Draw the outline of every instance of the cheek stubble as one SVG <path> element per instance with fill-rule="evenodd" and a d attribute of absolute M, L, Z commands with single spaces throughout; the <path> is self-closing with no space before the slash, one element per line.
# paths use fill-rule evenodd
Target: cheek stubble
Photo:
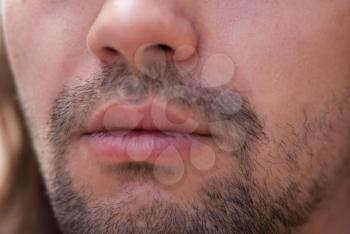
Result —
<path fill-rule="evenodd" d="M 72 87 L 66 87 L 56 100 L 50 113 L 49 130 L 48 138 L 54 154 L 53 188 L 50 192 L 53 207 L 63 233 L 214 233 L 218 232 L 227 233 L 272 233 L 291 230 L 291 228 L 304 223 L 319 199 L 314 196 L 306 202 L 292 201 L 300 191 L 297 183 L 291 179 L 286 186 L 278 187 L 279 193 L 272 193 L 268 187 L 261 186 L 257 179 L 253 177 L 254 159 L 259 153 L 258 148 L 263 144 L 268 145 L 269 140 L 264 131 L 263 123 L 251 107 L 248 100 L 235 91 L 223 87 L 211 89 L 186 84 L 186 80 L 193 78 L 180 76 L 175 67 L 169 64 L 164 72 L 158 71 L 159 79 L 155 79 L 142 74 L 134 74 L 130 72 L 125 64 L 119 63 L 104 68 L 101 74 L 95 76 L 89 81 L 85 81 Z M 126 201 L 120 201 L 114 204 L 106 204 L 102 202 L 89 200 L 82 191 L 76 191 L 72 186 L 74 179 L 69 176 L 66 166 L 68 160 L 73 160 L 65 157 L 69 149 L 69 142 L 82 128 L 82 123 L 96 106 L 112 98 L 128 100 L 132 104 L 136 102 L 140 102 L 150 95 L 159 97 L 168 100 L 175 96 L 186 101 L 186 105 L 195 110 L 209 122 L 217 123 L 212 130 L 213 137 L 229 146 L 241 142 L 232 155 L 232 160 L 237 160 L 239 170 L 208 180 L 198 193 L 198 199 L 194 202 L 179 204 L 175 204 L 162 198 L 161 194 L 145 207 L 136 213 L 129 210 L 130 204 Z M 144 176 L 151 173 L 154 168 L 144 164 L 125 166 L 130 172 Z M 138 78 L 130 80 L 130 76 Z M 173 87 L 181 87 L 179 91 Z M 318 190 L 316 184 L 313 190 Z M 239 132 L 243 134 L 233 134 Z"/>

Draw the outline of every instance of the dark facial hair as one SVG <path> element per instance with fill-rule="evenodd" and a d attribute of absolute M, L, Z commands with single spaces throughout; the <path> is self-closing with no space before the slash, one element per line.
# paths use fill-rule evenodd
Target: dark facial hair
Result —
<path fill-rule="evenodd" d="M 52 146 L 55 157 L 54 166 L 54 188 L 50 195 L 54 210 L 63 234 L 114 233 L 280 233 L 289 233 L 293 227 L 303 224 L 319 200 L 319 185 L 315 184 L 310 191 L 312 199 L 301 204 L 292 200 L 300 190 L 297 184 L 292 180 L 278 190 L 277 194 L 272 194 L 267 187 L 260 187 L 252 175 L 252 160 L 258 154 L 256 146 L 267 140 L 264 131 L 264 125 L 252 108 L 248 100 L 238 93 L 224 85 L 216 88 L 204 88 L 189 75 L 180 75 L 173 63 L 167 63 L 165 68 L 156 64 L 151 67 L 152 75 L 133 72 L 123 63 L 118 63 L 104 67 L 100 73 L 96 73 L 91 80 L 79 80 L 62 91 L 53 105 L 50 116 L 48 140 Z M 84 191 L 74 191 L 72 184 L 72 179 L 66 170 L 66 155 L 69 150 L 69 143 L 84 127 L 84 121 L 98 105 L 112 99 L 122 100 L 130 105 L 141 102 L 150 96 L 155 96 L 168 101 L 175 98 L 181 100 L 178 105 L 194 110 L 209 122 L 218 123 L 211 130 L 212 137 L 219 141 L 234 145 L 231 156 L 239 162 L 239 169 L 222 178 L 214 178 L 208 181 L 198 193 L 198 201 L 181 205 L 162 199 L 161 193 L 149 204 L 133 213 L 129 212 L 129 203 L 107 204 L 95 203 L 84 196 Z M 143 169 L 144 174 L 151 171 L 149 164 L 127 167 L 139 170 Z M 87 206 L 92 202 L 94 206 Z"/>

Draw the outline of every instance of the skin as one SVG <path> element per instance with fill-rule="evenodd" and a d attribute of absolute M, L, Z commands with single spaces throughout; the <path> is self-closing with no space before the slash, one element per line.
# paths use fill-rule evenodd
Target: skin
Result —
<path fill-rule="evenodd" d="M 300 190 L 284 202 L 293 205 L 297 204 L 304 208 L 309 201 L 312 209 L 295 225 L 281 226 L 276 232 L 311 233 L 346 233 L 350 227 L 346 221 L 350 214 L 349 186 L 350 136 L 350 16 L 350 3 L 346 0 L 272 1 L 210 0 L 206 1 L 172 0 L 164 1 L 108 0 L 42 1 L 3 0 L 3 24 L 7 48 L 23 109 L 26 115 L 39 162 L 50 196 L 54 201 L 58 193 L 54 179 L 57 171 L 58 158 L 65 158 L 64 175 L 72 182 L 75 193 L 86 198 L 90 210 L 93 204 L 124 202 L 128 205 L 119 217 L 123 218 L 148 206 L 155 200 L 165 204 L 173 202 L 186 211 L 186 204 L 190 204 L 214 176 L 220 179 L 231 179 L 233 169 L 237 171 L 241 161 L 225 157 L 225 153 L 216 153 L 216 165 L 209 170 L 198 172 L 185 162 L 188 171 L 180 183 L 170 186 L 154 183 L 153 179 L 143 180 L 139 178 L 122 183 L 129 172 L 124 172 L 120 175 L 109 174 L 99 167 L 93 159 L 84 160 L 83 154 L 90 155 L 78 140 L 69 139 L 68 150 L 61 155 L 54 155 L 52 142 L 48 141 L 47 136 L 51 129 L 48 124 L 53 105 L 64 88 L 74 86 L 75 82 L 92 79 L 92 74 L 101 70 L 101 66 L 122 60 L 133 71 L 139 70 L 155 53 L 146 53 L 157 44 L 168 45 L 167 53 L 182 66 L 179 70 L 191 69 L 191 79 L 200 80 L 200 71 L 204 68 L 219 76 L 223 76 L 205 62 L 211 58 L 220 60 L 216 55 L 225 55 L 229 60 L 227 69 L 221 71 L 233 70 L 232 80 L 226 84 L 230 90 L 237 90 L 244 100 L 248 100 L 254 112 L 263 126 L 265 138 L 254 145 L 253 161 L 249 171 L 257 189 L 267 188 L 270 195 L 277 196 L 292 180 Z M 316 184 L 318 188 L 316 195 L 310 192 Z M 218 146 L 210 142 L 209 147 L 216 151 Z M 63 222 L 63 217 L 57 214 L 58 223 Z M 96 217 L 91 223 L 97 222 L 100 217 Z M 130 201 L 130 193 L 135 200 Z M 61 210 L 55 206 L 56 213 Z M 146 199 L 144 194 L 151 194 Z M 242 176 L 237 172 L 234 176 Z"/>

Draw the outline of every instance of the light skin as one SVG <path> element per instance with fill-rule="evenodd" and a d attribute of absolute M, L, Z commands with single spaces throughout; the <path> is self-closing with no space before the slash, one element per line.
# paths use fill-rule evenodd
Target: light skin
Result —
<path fill-rule="evenodd" d="M 348 177 L 350 164 L 350 3 L 346 0 L 323 1 L 319 0 L 300 1 L 186 0 L 105 0 L 43 1 L 3 0 L 3 24 L 7 49 L 23 109 L 26 116 L 39 163 L 62 233 L 147 233 L 164 232 L 237 233 L 348 233 L 350 213 L 350 181 Z M 194 153 L 187 153 L 187 148 L 170 137 L 179 152 L 167 151 L 150 159 L 142 158 L 150 147 L 142 147 L 138 144 L 151 141 L 134 138 L 137 159 L 148 163 L 136 163 L 130 153 L 115 153 L 116 159 L 110 160 L 100 156 L 101 150 L 88 146 L 83 135 L 89 132 L 89 121 L 101 112 L 101 126 L 110 131 L 126 119 L 130 122 L 142 110 L 143 126 L 164 124 L 164 119 L 147 113 L 147 103 L 161 113 L 171 111 L 167 118 L 176 133 L 180 124 L 191 118 L 194 122 L 183 126 L 186 131 L 185 137 L 191 144 L 202 143 Z M 189 97 L 194 97 L 196 89 L 203 100 L 202 104 L 189 101 L 188 106 L 177 104 L 165 110 L 163 100 L 169 101 L 174 86 L 171 82 L 180 82 L 182 91 L 189 87 Z M 148 83 L 137 83 L 136 88 L 128 90 L 127 98 L 135 98 L 142 87 L 148 91 L 140 100 L 127 102 L 121 105 L 121 87 L 131 81 L 148 79 Z M 238 105 L 238 110 L 226 116 L 230 122 L 210 129 L 210 112 L 222 123 L 225 110 L 231 111 Z M 154 69 L 154 73 L 148 73 L 153 59 L 158 66 L 164 59 L 168 64 Z M 235 150 L 229 150 L 218 143 L 224 139 L 233 144 Z M 225 102 L 205 101 L 204 97 L 216 99 L 221 94 Z M 162 83 L 157 89 L 151 74 L 156 74 Z M 112 82 L 121 79 L 120 71 L 128 75 L 123 84 Z M 162 139 L 151 135 L 154 144 Z M 103 76 L 108 69 L 113 70 L 111 74 Z M 173 91 L 180 99 L 185 96 Z M 196 130 L 190 129 L 193 124 L 197 126 Z M 167 173 L 166 168 L 175 173 Z"/>

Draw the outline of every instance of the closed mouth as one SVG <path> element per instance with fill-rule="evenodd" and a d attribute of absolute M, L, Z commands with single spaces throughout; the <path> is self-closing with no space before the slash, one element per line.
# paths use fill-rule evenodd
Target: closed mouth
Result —
<path fill-rule="evenodd" d="M 165 118 L 164 115 L 158 115 L 157 112 L 164 112 L 164 106 L 156 104 L 151 107 L 148 102 L 146 105 L 135 107 L 125 106 L 113 104 L 103 110 L 92 119 L 89 130 L 82 134 L 82 138 L 89 151 L 96 156 L 101 159 L 114 162 L 137 161 L 146 161 L 152 163 L 160 156 L 165 157 L 172 156 L 162 154 L 167 148 L 172 147 L 183 157 L 189 154 L 191 145 L 194 140 L 205 141 L 211 138 L 211 134 L 191 117 L 191 121 L 183 121 L 180 123 L 174 123 Z M 174 110 L 171 112 L 174 119 L 185 119 L 183 114 Z M 140 119 L 136 116 L 140 114 Z"/>

